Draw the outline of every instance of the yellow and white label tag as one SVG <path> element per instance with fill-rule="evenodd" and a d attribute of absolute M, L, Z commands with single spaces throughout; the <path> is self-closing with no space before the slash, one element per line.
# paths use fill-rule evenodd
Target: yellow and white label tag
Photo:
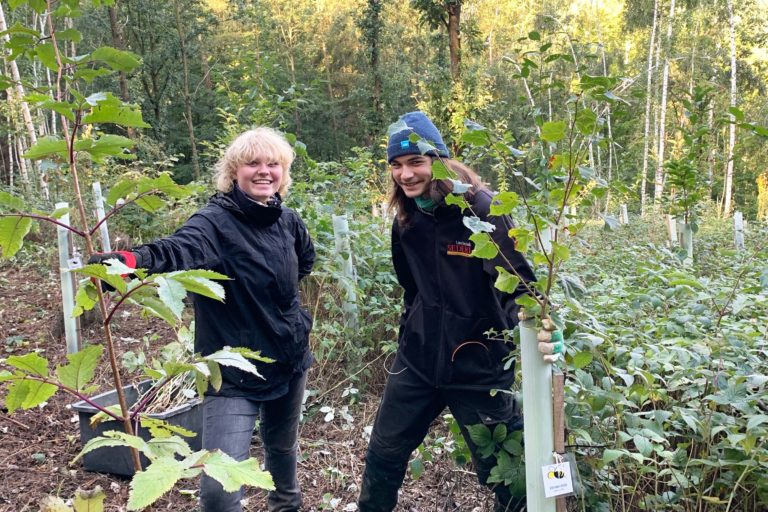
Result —
<path fill-rule="evenodd" d="M 549 498 L 570 494 L 572 494 L 574 490 L 571 470 L 568 461 L 560 464 L 553 464 L 542 466 L 542 472 L 545 496 Z"/>

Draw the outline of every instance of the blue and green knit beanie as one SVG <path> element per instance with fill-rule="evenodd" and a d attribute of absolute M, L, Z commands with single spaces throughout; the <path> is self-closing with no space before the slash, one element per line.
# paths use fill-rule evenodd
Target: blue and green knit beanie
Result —
<path fill-rule="evenodd" d="M 416 111 L 403 114 L 397 122 L 390 125 L 387 152 L 387 161 L 390 162 L 399 156 L 414 154 L 425 154 L 449 158 L 450 154 L 447 147 L 443 141 L 441 134 L 431 120 L 423 112 Z M 434 146 L 435 150 L 422 151 L 417 142 L 411 142 L 408 137 L 413 133 L 419 135 L 424 142 Z"/>

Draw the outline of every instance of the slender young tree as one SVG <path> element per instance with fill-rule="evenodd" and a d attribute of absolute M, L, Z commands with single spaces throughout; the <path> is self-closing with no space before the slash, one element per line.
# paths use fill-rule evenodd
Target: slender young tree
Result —
<path fill-rule="evenodd" d="M 664 53 L 664 62 L 659 120 L 659 131 L 657 165 L 655 174 L 654 203 L 660 203 L 663 194 L 664 182 L 664 162 L 666 135 L 666 114 L 668 94 L 669 80 L 670 57 L 672 49 L 673 26 L 675 11 L 675 0 L 671 0 L 668 21 Z"/>
<path fill-rule="evenodd" d="M 731 215 L 733 201 L 732 198 L 734 166 L 734 149 L 736 142 L 736 131 L 735 116 L 731 113 L 730 118 L 728 143 L 726 161 L 726 167 L 722 213 L 725 218 Z M 733 0 L 727 0 L 727 5 L 729 21 L 730 57 L 731 66 L 730 73 L 730 106 L 736 109 L 737 101 L 737 84 L 736 84 L 737 72 L 735 30 L 735 19 L 733 5 Z"/>
<path fill-rule="evenodd" d="M 653 92 L 654 50 L 656 43 L 656 36 L 658 16 L 658 0 L 654 0 L 653 17 L 649 42 L 648 47 L 648 53 L 646 71 L 646 97 L 644 117 L 643 146 L 643 161 L 641 173 L 640 197 L 641 199 L 641 215 L 644 215 L 647 201 L 647 175 L 649 164 L 649 152 L 651 109 Z"/>
<path fill-rule="evenodd" d="M 191 149 L 191 158 L 193 169 L 194 178 L 196 181 L 200 179 L 200 165 L 195 134 L 195 130 L 192 112 L 192 102 L 189 83 L 189 72 L 188 51 L 185 31 L 182 21 L 179 0 L 173 0 L 177 33 L 179 38 L 179 47 L 182 64 L 182 89 L 185 111 L 184 115 L 188 131 L 188 135 Z"/>

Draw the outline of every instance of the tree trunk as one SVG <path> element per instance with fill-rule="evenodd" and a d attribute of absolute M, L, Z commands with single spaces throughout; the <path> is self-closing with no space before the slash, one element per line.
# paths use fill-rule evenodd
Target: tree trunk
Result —
<path fill-rule="evenodd" d="M 654 52 L 658 15 L 658 0 L 654 0 L 653 19 L 649 44 L 648 49 L 646 88 L 646 98 L 643 139 L 644 140 L 643 157 L 640 192 L 641 202 L 641 217 L 645 212 L 645 208 L 647 201 L 647 175 L 649 160 L 649 145 L 651 112 Z"/>
<path fill-rule="evenodd" d="M 14 96 L 20 107 L 24 123 L 30 142 L 30 146 L 34 145 L 37 141 L 37 136 L 28 104 L 25 100 L 25 92 L 21 82 L 20 74 L 15 60 L 10 60 L 9 65 L 11 73 L 11 77 L 15 85 L 9 99 Z M 30 182 L 26 167 L 20 152 L 19 155 L 22 183 L 27 192 L 29 192 Z M 0 5 L 0 32 L 5 32 L 7 28 L 2 2 Z M 3 42 L 10 42 L 10 36 L 6 33 L 2 38 Z"/>
<path fill-rule="evenodd" d="M 454 83 L 459 81 L 461 74 L 461 48 L 460 29 L 461 7 L 461 1 L 456 0 L 447 4 L 448 19 L 448 24 L 449 46 L 451 73 Z"/>
<path fill-rule="evenodd" d="M 665 126 L 666 120 L 666 110 L 669 80 L 670 57 L 672 46 L 673 24 L 674 20 L 675 0 L 672 0 L 670 6 L 665 50 L 660 112 L 659 121 L 659 135 L 658 158 L 655 176 L 654 203 L 660 203 L 663 192 L 665 172 L 663 167 L 664 163 L 665 140 L 666 136 Z"/>
<path fill-rule="evenodd" d="M 118 7 L 116 2 L 115 5 L 108 7 L 108 12 L 112 37 L 113 46 L 117 49 L 121 50 L 125 50 L 125 44 L 122 29 L 119 23 L 117 11 Z M 127 77 L 125 71 L 119 71 L 119 83 L 121 99 L 125 102 L 129 102 L 130 98 Z"/>
<path fill-rule="evenodd" d="M 185 117 L 191 149 L 191 157 L 195 181 L 200 180 L 200 171 L 199 158 L 196 146 L 196 142 L 194 126 L 192 114 L 191 99 L 189 88 L 189 70 L 185 35 L 182 23 L 179 4 L 179 0 L 174 0 L 174 6 L 176 25 L 179 41 L 183 72 L 183 91 L 185 110 Z"/>
<path fill-rule="evenodd" d="M 724 217 L 730 216 L 733 202 L 732 197 L 734 162 L 734 151 L 736 140 L 736 131 L 735 118 L 733 114 L 729 114 L 731 122 L 729 126 L 729 138 L 727 152 L 727 164 L 724 188 L 723 208 L 722 212 Z M 735 19 L 733 9 L 733 0 L 727 0 L 727 4 L 729 19 L 731 69 L 730 78 L 730 106 L 735 108 L 737 104 L 737 94 L 736 75 L 737 71 L 735 33 Z"/>

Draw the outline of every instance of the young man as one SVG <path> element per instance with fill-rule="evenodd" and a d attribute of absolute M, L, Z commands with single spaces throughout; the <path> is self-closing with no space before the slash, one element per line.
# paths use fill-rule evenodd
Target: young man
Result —
<path fill-rule="evenodd" d="M 368 450 L 359 501 L 360 512 L 389 512 L 395 508 L 411 452 L 422 442 L 433 420 L 447 407 L 456 419 L 470 449 L 480 483 L 485 484 L 496 461 L 495 457 L 481 458 L 465 427 L 482 423 L 491 428 L 503 423 L 509 431 L 521 430 L 523 425 L 520 407 L 509 393 L 490 394 L 491 389 L 509 389 L 514 380 L 514 366 L 505 370 L 505 363 L 514 347 L 504 341 L 488 338 L 488 331 L 500 332 L 516 326 L 519 309 L 514 299 L 527 291 L 522 283 L 513 294 L 502 293 L 493 286 L 498 273 L 496 267 L 501 266 L 528 282 L 536 280 L 532 270 L 507 234 L 512 224 L 507 216 L 489 216 L 492 195 L 473 171 L 458 161 L 452 160 L 441 135 L 432 122 L 421 111 L 403 115 L 395 126 L 403 128 L 390 135 L 387 152 L 392 175 L 390 206 L 397 211 L 392 230 L 392 259 L 398 279 L 404 290 L 404 309 L 400 324 L 399 347 L 376 418 Z M 449 180 L 433 180 L 432 163 L 439 157 L 470 189 L 463 195 L 476 216 L 496 226 L 491 235 L 502 253 L 491 261 L 472 257 L 471 233 L 462 220 L 472 213 L 444 203 L 453 186 Z M 513 497 L 506 485 L 493 486 L 497 511 L 518 511 L 524 508 L 525 497 Z M 435 148 L 423 154 L 418 144 L 410 140 L 412 132 Z"/>

